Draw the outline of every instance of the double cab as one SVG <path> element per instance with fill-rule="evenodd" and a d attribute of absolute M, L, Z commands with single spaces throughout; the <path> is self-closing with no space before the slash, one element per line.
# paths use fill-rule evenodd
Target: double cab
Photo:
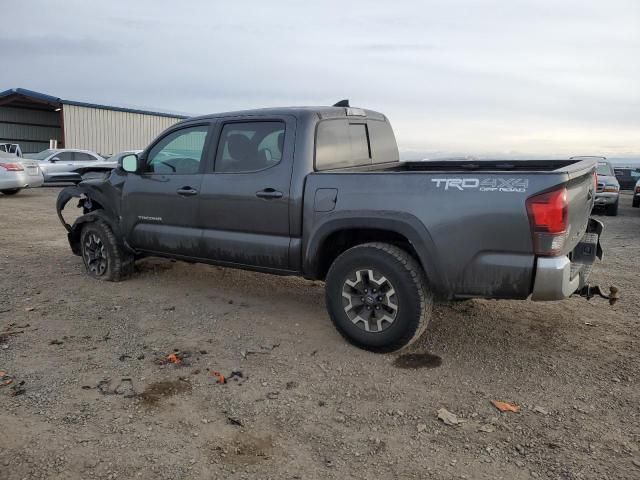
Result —
<path fill-rule="evenodd" d="M 141 153 L 125 156 L 107 178 L 86 181 L 60 192 L 56 207 L 74 253 L 81 256 L 91 277 L 117 282 L 131 273 L 134 260 L 146 256 L 159 256 L 326 281 L 326 310 L 340 333 L 354 345 L 384 353 L 406 347 L 427 328 L 433 301 L 475 298 L 563 300 L 586 285 L 593 261 L 601 254 L 599 239 L 603 225 L 589 217 L 595 200 L 596 159 L 525 160 L 400 161 L 395 137 L 388 118 L 379 112 L 351 107 L 344 101 L 335 106 L 275 108 L 216 114 L 187 119 L 167 129 Z M 72 197 L 79 197 L 83 213 L 72 225 L 63 220 L 62 210 Z"/>

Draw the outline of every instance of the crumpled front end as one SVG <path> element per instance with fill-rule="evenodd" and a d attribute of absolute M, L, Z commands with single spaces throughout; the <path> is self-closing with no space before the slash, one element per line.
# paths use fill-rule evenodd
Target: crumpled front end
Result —
<path fill-rule="evenodd" d="M 59 194 L 56 203 L 56 208 L 58 217 L 68 233 L 67 234 L 70 246 L 74 254 L 80 256 L 81 254 L 79 242 L 80 242 L 80 230 L 79 225 L 86 222 L 78 222 L 81 219 L 91 212 L 93 206 L 90 198 L 86 195 L 81 187 L 77 186 L 71 186 L 63 189 Z M 74 198 L 78 199 L 77 207 L 82 209 L 83 215 L 75 220 L 72 224 L 66 221 L 62 213 L 66 205 Z"/>
<path fill-rule="evenodd" d="M 112 183 L 111 178 L 103 180 L 92 180 L 84 181 L 77 185 L 64 188 L 59 194 L 56 203 L 57 215 L 67 232 L 70 246 L 74 254 L 81 255 L 80 248 L 80 235 L 83 224 L 101 219 L 110 226 L 115 235 L 120 239 L 118 220 L 118 216 L 120 197 L 120 190 L 117 183 Z M 72 222 L 64 218 L 63 211 L 66 205 L 73 199 L 78 199 L 77 207 L 82 209 L 82 214 Z"/>

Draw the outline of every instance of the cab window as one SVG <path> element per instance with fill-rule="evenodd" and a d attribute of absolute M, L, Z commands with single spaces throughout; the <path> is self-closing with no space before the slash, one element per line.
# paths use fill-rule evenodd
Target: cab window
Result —
<path fill-rule="evenodd" d="M 260 122 L 235 122 L 225 124 L 222 129 L 215 159 L 215 171 L 221 173 L 243 173 L 259 171 L 272 167 L 281 161 L 284 147 L 285 133 L 285 123 L 280 121 L 262 121 Z"/>
<path fill-rule="evenodd" d="M 347 119 L 321 121 L 318 125 L 316 136 L 316 143 L 315 166 L 317 170 L 323 170 L 367 165 L 371 163 L 371 155 L 367 125 L 363 123 L 350 123 Z"/>
<path fill-rule="evenodd" d="M 208 126 L 196 126 L 175 131 L 161 139 L 150 151 L 147 157 L 146 167 L 145 171 L 149 173 L 174 174 L 195 174 L 199 171 L 208 132 Z"/>

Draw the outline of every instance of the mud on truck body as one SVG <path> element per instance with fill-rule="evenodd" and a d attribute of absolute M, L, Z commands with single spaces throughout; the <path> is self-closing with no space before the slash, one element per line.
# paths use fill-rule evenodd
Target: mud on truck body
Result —
<path fill-rule="evenodd" d="M 60 193 L 56 206 L 74 254 L 81 256 L 91 277 L 118 282 L 131 274 L 135 259 L 152 255 L 326 281 L 326 308 L 337 330 L 354 345 L 383 353 L 403 348 L 418 338 L 428 325 L 433 301 L 475 298 L 561 300 L 579 291 L 588 296 L 600 292 L 587 284 L 594 260 L 603 256 L 599 241 L 603 224 L 590 217 L 595 197 L 595 160 L 480 160 L 400 162 L 394 134 L 386 115 L 349 106 L 345 101 L 332 107 L 275 108 L 217 114 L 188 119 L 167 129 L 140 154 L 126 156 L 106 179 L 85 181 Z M 62 209 L 74 197 L 84 213 L 71 225 L 63 219 Z"/>

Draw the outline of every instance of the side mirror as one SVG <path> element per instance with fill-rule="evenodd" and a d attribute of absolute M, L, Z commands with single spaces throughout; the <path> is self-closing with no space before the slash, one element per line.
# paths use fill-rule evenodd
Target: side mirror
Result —
<path fill-rule="evenodd" d="M 58 157 L 54 157 L 49 160 L 52 164 L 53 163 L 60 161 L 60 158 Z"/>
<path fill-rule="evenodd" d="M 126 172 L 133 173 L 137 172 L 138 168 L 139 160 L 137 154 L 130 154 L 121 158 L 119 162 L 119 167 Z"/>

